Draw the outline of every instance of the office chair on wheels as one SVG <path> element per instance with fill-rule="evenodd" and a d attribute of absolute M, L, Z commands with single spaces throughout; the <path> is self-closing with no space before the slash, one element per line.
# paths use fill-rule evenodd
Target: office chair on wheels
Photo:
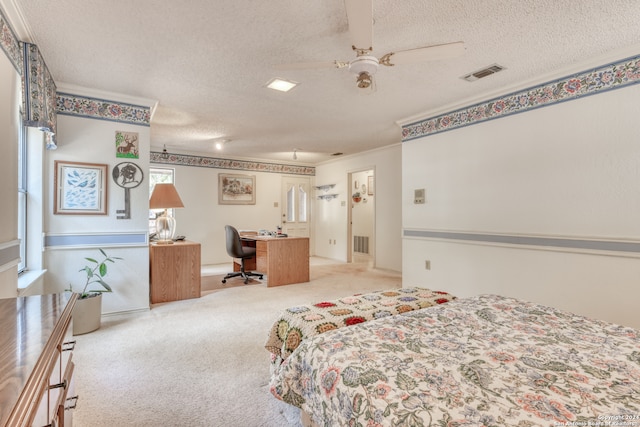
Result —
<path fill-rule="evenodd" d="M 222 280 L 222 283 L 226 283 L 227 279 L 240 276 L 244 279 L 244 283 L 247 284 L 251 276 L 258 276 L 260 280 L 263 278 L 263 274 L 247 271 L 245 271 L 245 259 L 253 258 L 256 254 L 256 247 L 251 247 L 243 246 L 242 241 L 238 232 L 237 229 L 229 225 L 225 225 L 226 239 L 226 248 L 228 255 L 234 258 L 239 258 L 241 261 L 241 266 L 240 271 L 228 273 Z"/>

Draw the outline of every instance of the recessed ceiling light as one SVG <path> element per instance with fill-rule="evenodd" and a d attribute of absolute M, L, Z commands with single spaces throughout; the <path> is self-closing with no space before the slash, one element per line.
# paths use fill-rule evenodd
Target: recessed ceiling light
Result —
<path fill-rule="evenodd" d="M 226 144 L 231 141 L 228 139 L 216 139 L 218 140 L 214 140 L 214 145 L 217 150 L 222 150 L 225 144 Z"/>
<path fill-rule="evenodd" d="M 299 83 L 278 78 L 274 78 L 268 82 L 266 86 L 271 89 L 278 90 L 278 91 L 287 92 L 295 87 Z"/>

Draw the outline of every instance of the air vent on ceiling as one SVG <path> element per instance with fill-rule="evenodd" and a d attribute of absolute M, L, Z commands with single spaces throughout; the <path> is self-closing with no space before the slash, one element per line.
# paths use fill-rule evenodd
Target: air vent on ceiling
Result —
<path fill-rule="evenodd" d="M 467 81 L 472 82 L 504 70 L 505 68 L 497 64 L 493 64 L 480 70 L 478 70 L 462 77 L 461 78 Z"/>
<path fill-rule="evenodd" d="M 331 156 L 339 156 L 344 154 L 341 152 L 335 152 L 337 153 L 332 153 Z"/>

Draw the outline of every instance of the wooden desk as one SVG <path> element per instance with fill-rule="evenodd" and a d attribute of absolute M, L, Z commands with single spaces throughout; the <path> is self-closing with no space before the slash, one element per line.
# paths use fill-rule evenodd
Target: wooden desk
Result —
<path fill-rule="evenodd" d="M 280 238 L 268 236 L 243 236 L 244 241 L 255 241 L 256 253 L 255 264 L 250 260 L 245 260 L 245 266 L 247 270 L 254 270 L 263 273 L 267 276 L 267 287 L 271 287 L 297 283 L 309 282 L 309 238 L 305 237 L 287 237 Z M 234 261 L 234 270 L 239 269 Z"/>
<path fill-rule="evenodd" d="M 150 248 L 150 300 L 152 304 L 201 297 L 201 247 L 199 243 L 188 241 L 179 241 L 172 244 L 159 244 L 151 243 Z"/>

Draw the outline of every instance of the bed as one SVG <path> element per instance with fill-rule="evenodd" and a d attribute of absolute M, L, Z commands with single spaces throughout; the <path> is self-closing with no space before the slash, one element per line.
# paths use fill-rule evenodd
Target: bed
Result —
<path fill-rule="evenodd" d="M 354 295 L 334 300 L 317 302 L 312 304 L 290 307 L 284 310 L 278 315 L 269 332 L 265 345 L 266 350 L 271 353 L 271 371 L 272 375 L 276 374 L 281 364 L 298 346 L 303 340 L 331 330 L 354 325 L 376 319 L 416 310 L 451 301 L 456 297 L 444 291 L 436 291 L 419 287 L 389 289 Z"/>
<path fill-rule="evenodd" d="M 275 397 L 299 408 L 309 424 L 320 426 L 495 426 L 640 425 L 640 331 L 630 328 L 591 319 L 542 305 L 495 295 L 480 295 L 330 331 L 303 340 L 286 359 L 271 379 L 270 390 Z"/>

